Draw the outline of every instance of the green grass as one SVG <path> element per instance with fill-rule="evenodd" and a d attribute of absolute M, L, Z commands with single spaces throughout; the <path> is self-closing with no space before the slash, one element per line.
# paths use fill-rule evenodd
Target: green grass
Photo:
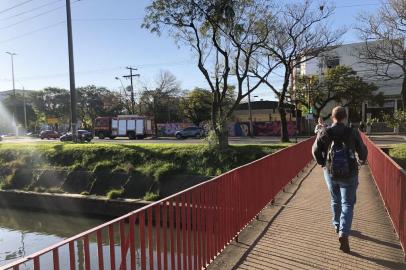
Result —
<path fill-rule="evenodd" d="M 62 143 L 57 142 L 53 143 L 43 142 L 45 143 L 14 143 L 0 144 L 0 184 L 4 189 L 11 188 L 34 190 L 51 189 L 60 189 L 66 192 L 73 190 L 78 193 L 106 195 L 111 190 L 123 190 L 122 194 L 134 194 L 138 197 L 155 197 L 150 194 L 160 194 L 160 183 L 166 179 L 182 176 L 198 176 L 211 177 L 225 172 L 274 152 L 290 144 L 258 145 L 233 145 L 224 153 L 220 153 L 204 145 L 188 144 L 118 144 L 96 143 L 84 144 Z M 61 171 L 58 181 L 46 181 L 40 175 L 44 169 L 51 171 Z M 71 172 L 84 177 L 67 177 Z M 49 186 L 40 186 L 44 182 Z M 129 189 L 142 189 L 140 190 L 127 190 Z M 68 178 L 69 182 L 62 178 Z M 75 187 L 80 187 L 78 191 Z"/>
<path fill-rule="evenodd" d="M 389 154 L 402 168 L 406 168 L 406 142 L 405 144 L 401 144 L 391 145 L 392 149 L 390 149 Z"/>

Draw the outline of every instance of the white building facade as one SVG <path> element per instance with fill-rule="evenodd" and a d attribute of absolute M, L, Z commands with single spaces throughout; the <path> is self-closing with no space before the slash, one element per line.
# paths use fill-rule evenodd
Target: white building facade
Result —
<path fill-rule="evenodd" d="M 365 44 L 364 42 L 341 45 L 336 47 L 302 64 L 294 70 L 293 79 L 298 75 L 304 75 L 308 76 L 315 75 L 322 77 L 326 69 L 332 68 L 338 65 L 346 66 L 351 68 L 356 72 L 358 76 L 362 77 L 364 81 L 373 83 L 379 88 L 377 92 L 382 92 L 385 98 L 385 101 L 382 107 L 364 102 L 361 109 L 362 113 L 362 121 L 366 121 L 369 118 L 377 117 L 382 113 L 393 113 L 397 108 L 401 108 L 401 96 L 402 78 L 394 80 L 383 80 L 382 78 L 378 79 L 375 75 L 374 68 L 370 65 L 363 63 L 359 60 L 359 54 Z M 398 66 L 390 66 L 389 73 L 393 75 L 398 75 L 403 73 Z M 333 107 L 340 104 L 333 102 L 328 105 L 322 113 L 322 115 L 328 115 Z M 292 83 L 294 88 L 294 79 Z"/>

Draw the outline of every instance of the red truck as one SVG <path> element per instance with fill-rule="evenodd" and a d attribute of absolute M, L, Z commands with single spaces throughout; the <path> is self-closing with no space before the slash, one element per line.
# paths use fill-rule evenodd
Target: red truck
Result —
<path fill-rule="evenodd" d="M 154 136 L 156 133 L 154 129 L 154 122 L 153 118 L 143 116 L 131 115 L 120 115 L 116 117 L 99 117 L 95 119 L 94 128 L 94 135 L 101 139 L 107 138 L 113 139 L 117 137 L 127 137 L 130 139 L 143 139 L 150 136 Z"/>

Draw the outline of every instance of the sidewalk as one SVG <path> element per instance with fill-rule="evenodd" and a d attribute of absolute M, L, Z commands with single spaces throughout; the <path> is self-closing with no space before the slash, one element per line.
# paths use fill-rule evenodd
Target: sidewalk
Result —
<path fill-rule="evenodd" d="M 254 221 L 239 237 L 239 243 L 234 242 L 230 244 L 216 260 L 210 265 L 209 269 L 331 269 L 406 269 L 406 265 L 403 261 L 404 256 L 390 221 L 371 176 L 368 167 L 364 166 L 360 173 L 360 182 L 352 229 L 352 235 L 350 239 L 351 255 L 342 253 L 339 249 L 338 237 L 331 223 L 329 194 L 323 180 L 321 167 L 317 166 L 307 171 L 308 176 L 296 181 L 277 197 L 275 205 L 266 208 L 261 214 L 258 220 Z"/>

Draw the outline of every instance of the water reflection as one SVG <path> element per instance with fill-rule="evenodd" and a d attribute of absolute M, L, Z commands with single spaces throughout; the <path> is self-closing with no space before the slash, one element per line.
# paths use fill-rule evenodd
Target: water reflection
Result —
<path fill-rule="evenodd" d="M 7 264 L 15 260 L 40 250 L 76 234 L 96 226 L 105 222 L 107 220 L 100 218 L 90 217 L 68 216 L 55 214 L 51 214 L 21 210 L 11 209 L 0 209 L 0 266 Z"/>
<path fill-rule="evenodd" d="M 77 234 L 104 223 L 105 219 L 94 217 L 79 217 L 11 209 L 0 209 L 0 267 L 17 259 L 36 252 Z M 193 253 L 196 247 L 194 237 L 197 237 L 197 232 L 189 231 L 188 243 L 182 241 L 186 235 L 182 228 L 171 233 L 169 229 L 151 227 L 151 240 L 148 239 L 148 227 L 146 226 L 144 232 L 144 244 L 146 248 L 146 265 L 148 270 L 151 263 L 156 269 L 159 257 L 161 262 L 168 261 L 168 269 L 176 269 L 189 258 L 191 262 L 195 260 Z M 115 259 L 111 262 L 109 237 L 107 228 L 101 230 L 103 258 L 104 269 L 109 269 L 113 262 L 118 270 L 122 261 L 121 253 L 119 224 L 115 224 L 113 230 Z M 85 269 L 84 244 L 83 239 L 79 239 L 74 244 L 76 270 Z M 99 269 L 99 263 L 96 238 L 94 233 L 89 236 L 89 246 L 90 254 L 89 261 L 92 269 Z M 136 224 L 134 229 L 135 257 L 137 268 L 141 267 L 141 252 L 140 227 Z M 60 269 L 69 269 L 69 249 L 67 244 L 58 249 Z M 41 269 L 52 269 L 52 252 L 40 257 Z M 125 246 L 129 247 L 129 226 L 127 222 L 122 228 L 124 235 Z M 24 264 L 18 269 L 33 269 L 33 261 Z M 131 252 L 127 250 L 124 262 L 129 266 L 131 259 Z M 157 234 L 152 232 L 159 231 L 160 245 L 160 252 L 157 254 Z M 170 256 L 172 251 L 176 256 L 176 260 Z M 188 250 L 192 253 L 188 256 L 184 253 Z M 164 242 L 164 235 L 168 239 Z"/>

